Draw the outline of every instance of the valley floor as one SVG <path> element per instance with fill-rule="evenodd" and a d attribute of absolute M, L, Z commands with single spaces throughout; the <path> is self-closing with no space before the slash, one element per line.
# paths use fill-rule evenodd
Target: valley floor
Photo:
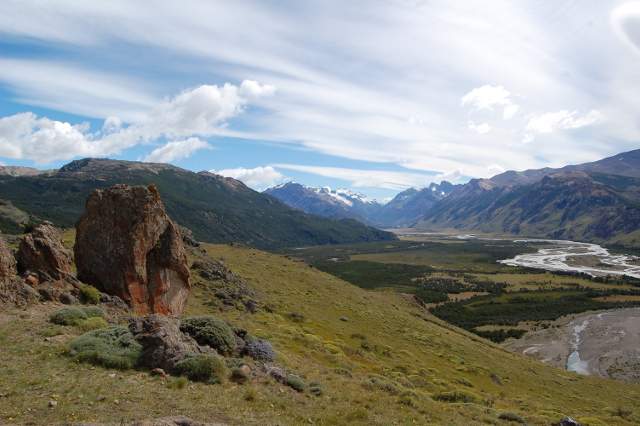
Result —
<path fill-rule="evenodd" d="M 524 354 L 555 366 L 580 373 L 636 382 L 640 381 L 640 314 L 640 308 L 632 308 L 575 315 L 558 320 L 547 328 L 527 333 L 520 339 L 507 341 L 504 346 L 510 350 Z"/>

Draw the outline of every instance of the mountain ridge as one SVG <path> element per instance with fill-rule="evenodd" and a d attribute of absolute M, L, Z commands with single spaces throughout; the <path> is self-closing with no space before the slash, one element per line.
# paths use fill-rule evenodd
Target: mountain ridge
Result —
<path fill-rule="evenodd" d="M 311 215 L 292 209 L 274 198 L 252 190 L 238 180 L 205 172 L 195 173 L 169 164 L 133 162 L 119 160 L 87 158 L 70 162 L 54 172 L 29 176 L 0 175 L 0 199 L 9 202 L 18 209 L 29 214 L 37 220 L 49 220 L 61 226 L 71 227 L 80 215 L 87 195 L 94 189 L 108 187 L 118 183 L 126 183 L 132 185 L 157 185 L 169 213 L 178 223 L 191 229 L 198 240 L 210 242 L 230 243 L 237 242 L 265 249 L 276 249 L 281 247 L 364 241 L 387 240 L 396 238 L 391 234 L 369 227 L 351 219 L 331 220 Z M 16 225 L 11 231 L 16 232 L 20 228 Z"/>

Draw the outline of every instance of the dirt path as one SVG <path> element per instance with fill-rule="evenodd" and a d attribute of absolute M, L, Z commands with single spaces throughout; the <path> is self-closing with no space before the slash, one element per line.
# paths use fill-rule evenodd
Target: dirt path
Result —
<path fill-rule="evenodd" d="M 640 307 L 603 312 L 582 314 L 560 319 L 550 328 L 528 333 L 520 339 L 507 341 L 504 345 L 507 349 L 527 355 L 552 365 L 582 374 L 595 375 L 633 382 L 640 382 Z"/>

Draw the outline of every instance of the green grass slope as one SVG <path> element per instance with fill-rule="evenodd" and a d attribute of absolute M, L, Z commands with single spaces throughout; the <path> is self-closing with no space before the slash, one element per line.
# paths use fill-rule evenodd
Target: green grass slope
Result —
<path fill-rule="evenodd" d="M 321 382 L 324 392 L 322 396 L 300 393 L 270 381 L 244 385 L 209 385 L 190 383 L 181 389 L 172 378 L 167 382 L 140 372 L 120 372 L 75 363 L 63 356 L 65 343 L 80 332 L 69 326 L 53 332 L 45 317 L 55 306 L 46 306 L 24 312 L 8 311 L 0 312 L 0 351 L 3 367 L 0 372 L 0 422 L 55 424 L 65 422 L 118 421 L 181 414 L 200 420 L 221 421 L 231 424 L 282 425 L 354 425 L 431 424 L 442 425 L 507 424 L 505 413 L 516 414 L 532 425 L 548 425 L 568 414 L 588 425 L 631 425 L 640 423 L 640 386 L 575 375 L 519 356 L 434 318 L 398 293 L 366 291 L 297 261 L 257 250 L 219 245 L 205 245 L 210 257 L 222 260 L 256 290 L 261 304 L 268 307 L 254 314 L 232 310 L 212 312 L 211 300 L 215 297 L 207 281 L 197 278 L 185 315 L 214 314 L 248 330 L 251 334 L 271 340 L 278 355 L 278 362 L 301 375 L 306 382 Z M 46 407 L 51 398 L 59 402 L 55 408 Z"/>

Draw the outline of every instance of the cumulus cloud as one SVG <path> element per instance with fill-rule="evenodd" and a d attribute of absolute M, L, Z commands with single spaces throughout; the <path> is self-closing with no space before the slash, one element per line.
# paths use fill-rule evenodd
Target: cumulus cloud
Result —
<path fill-rule="evenodd" d="M 611 14 L 611 21 L 616 34 L 626 43 L 630 46 L 638 53 L 640 53 L 640 2 L 636 1 L 624 3 L 614 9 Z"/>
<path fill-rule="evenodd" d="M 43 117 L 38 117 L 30 112 L 0 118 L 0 156 L 15 159 L 28 159 L 38 163 L 45 163 L 82 156 L 103 156 L 116 154 L 137 144 L 150 142 L 162 138 L 170 140 L 167 144 L 154 150 L 146 157 L 146 161 L 171 161 L 187 157 L 197 150 L 205 148 L 206 143 L 194 136 L 212 136 L 222 131 L 228 120 L 241 113 L 252 99 L 271 94 L 273 90 L 252 80 L 247 86 L 244 81 L 239 87 L 228 83 L 222 86 L 204 85 L 185 91 L 174 97 L 163 101 L 149 112 L 144 120 L 125 126 L 118 117 L 111 116 L 106 118 L 100 132 L 92 134 L 87 124 L 76 125 Z M 188 138 L 183 140 L 173 140 L 179 138 Z M 250 88 L 242 89 L 243 85 Z"/>
<path fill-rule="evenodd" d="M 370 170 L 317 166 L 313 166 L 294 164 L 273 164 L 276 168 L 313 174 L 327 177 L 341 179 L 350 182 L 351 187 L 378 188 L 397 190 L 402 190 L 412 187 L 420 188 L 425 186 L 434 181 L 439 181 L 443 176 L 430 175 L 408 172 L 389 171 L 379 170 Z"/>
<path fill-rule="evenodd" d="M 486 110 L 492 111 L 497 107 L 503 107 L 503 119 L 507 120 L 513 118 L 519 109 L 519 106 L 512 101 L 510 92 L 502 86 L 484 85 L 483 86 L 475 88 L 463 96 L 461 100 L 461 105 L 471 107 L 477 111 Z"/>
<path fill-rule="evenodd" d="M 284 181 L 285 176 L 283 175 L 271 166 L 264 166 L 266 167 L 246 168 L 237 168 L 218 170 L 211 170 L 212 173 L 218 174 L 226 177 L 230 177 L 241 181 L 250 187 L 256 190 L 261 191 Z"/>
<path fill-rule="evenodd" d="M 550 134 L 557 130 L 576 129 L 596 124 L 602 121 L 603 117 L 602 113 L 596 110 L 592 110 L 585 114 L 581 114 L 577 111 L 560 110 L 556 112 L 550 112 L 534 116 L 530 118 L 526 126 L 525 142 L 529 142 L 533 140 L 535 134 Z"/>
<path fill-rule="evenodd" d="M 38 117 L 30 111 L 0 118 L 0 157 L 18 159 L 27 158 L 39 163 L 43 163 L 70 158 L 68 154 L 73 152 L 73 156 L 81 156 L 92 155 L 97 151 L 96 143 L 87 139 L 86 126 L 67 123 Z"/>
<path fill-rule="evenodd" d="M 211 149 L 211 146 L 206 142 L 196 137 L 192 137 L 185 140 L 169 142 L 162 146 L 154 150 L 143 159 L 146 162 L 169 163 L 170 162 L 190 157 L 196 151 L 204 149 Z"/>
<path fill-rule="evenodd" d="M 477 124 L 472 121 L 471 120 L 468 124 L 468 128 L 473 131 L 479 134 L 485 134 L 491 131 L 491 126 L 487 123 L 485 123 Z"/>

